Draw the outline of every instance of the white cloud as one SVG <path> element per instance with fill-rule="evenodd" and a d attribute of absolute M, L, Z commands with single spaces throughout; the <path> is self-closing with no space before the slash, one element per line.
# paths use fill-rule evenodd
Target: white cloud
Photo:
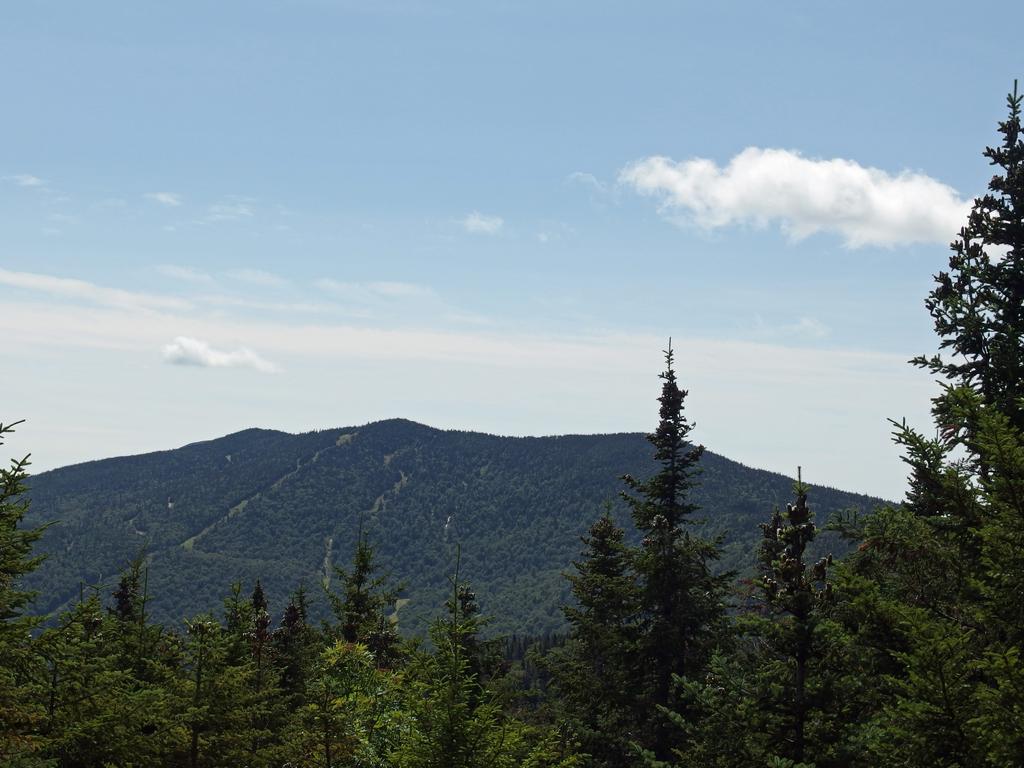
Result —
<path fill-rule="evenodd" d="M 157 266 L 157 271 L 164 276 L 187 282 L 199 284 L 209 284 L 214 282 L 212 276 L 191 267 L 165 264 Z"/>
<path fill-rule="evenodd" d="M 783 332 L 792 335 L 804 336 L 812 338 L 824 338 L 829 335 L 830 331 L 829 327 L 817 319 L 809 317 L 801 317 L 794 323 L 784 327 Z"/>
<path fill-rule="evenodd" d="M 709 229 L 747 223 L 762 226 L 775 222 L 796 241 L 818 232 L 840 233 L 849 248 L 873 245 L 887 246 L 915 242 L 949 243 L 964 222 L 971 203 L 960 198 L 954 189 L 924 174 L 906 171 L 895 175 L 845 159 L 811 160 L 794 151 L 749 147 L 721 168 L 711 160 L 698 158 L 677 163 L 667 157 L 653 156 L 629 165 L 620 173 L 620 181 L 641 192 L 662 198 L 661 212 L 670 216 L 682 214 L 682 220 Z"/>
<path fill-rule="evenodd" d="M 321 278 L 315 281 L 315 285 L 325 291 L 345 300 L 360 303 L 372 303 L 390 299 L 406 299 L 431 297 L 435 295 L 432 289 L 426 286 L 411 283 L 390 281 L 360 282 L 349 282 L 339 281 L 329 278 Z"/>
<path fill-rule="evenodd" d="M 232 198 L 210 206 L 208 210 L 207 220 L 212 221 L 236 221 L 254 217 L 254 212 L 250 200 L 243 198 Z"/>
<path fill-rule="evenodd" d="M 566 180 L 589 188 L 593 191 L 602 195 L 607 195 L 612 191 L 609 185 L 599 180 L 594 174 L 587 172 L 576 171 L 568 175 Z"/>
<path fill-rule="evenodd" d="M 376 294 L 382 296 L 393 298 L 404 298 L 416 296 L 425 296 L 432 295 L 431 289 L 421 285 L 403 282 L 385 281 L 373 282 L 367 284 L 368 288 Z"/>
<path fill-rule="evenodd" d="M 482 214 L 477 211 L 473 211 L 460 222 L 467 233 L 493 235 L 498 233 L 502 229 L 505 221 L 499 216 Z"/>
<path fill-rule="evenodd" d="M 262 358 L 253 351 L 243 347 L 231 352 L 226 352 L 212 348 L 204 341 L 190 337 L 178 336 L 171 343 L 164 346 L 162 352 L 164 361 L 172 364 L 211 368 L 244 367 L 267 373 L 274 373 L 280 370 L 276 365 Z"/>
<path fill-rule="evenodd" d="M 0 324 L 15 366 L 48 355 L 64 376 L 34 379 L 30 394 L 46 404 L 46 414 L 68 401 L 60 388 L 73 376 L 76 397 L 109 395 L 109 371 L 95 363 L 99 358 L 121 367 L 143 394 L 130 418 L 149 424 L 152 392 L 177 403 L 193 429 L 229 431 L 266 416 L 244 398 L 226 404 L 221 392 L 187 391 L 145 366 L 153 351 L 166 345 L 181 363 L 252 365 L 251 356 L 213 349 L 201 339 L 259 339 L 260 354 L 286 359 L 305 390 L 298 404 L 291 385 L 271 377 L 260 378 L 266 397 L 280 398 L 279 424 L 287 425 L 299 408 L 310 414 L 302 429 L 404 414 L 440 426 L 519 434 L 644 430 L 657 418 L 650 405 L 657 392 L 662 336 L 638 333 L 567 335 L 511 333 L 492 328 L 436 329 L 419 322 L 390 328 L 332 322 L 295 322 L 295 318 L 242 317 L 184 311 L 153 312 L 23 299 L 8 301 L 5 294 Z M 686 406 L 698 422 L 697 438 L 717 451 L 748 464 L 792 472 L 799 463 L 814 482 L 898 496 L 905 485 L 903 467 L 890 443 L 886 417 L 908 417 L 911 423 L 928 424 L 929 399 L 935 392 L 929 376 L 905 364 L 913 349 L 894 354 L 723 339 L 676 338 L 680 380 L 692 394 Z M 351 410 L 325 418 L 337 404 L 340 390 Z M 853 448 L 867 459 L 850 464 L 848 455 Z M 423 386 L 408 390 L 410 374 Z M 228 410 L 238 424 L 224 426 Z M 78 459 L 96 457 L 92 447 Z M 123 401 L 116 406 L 123 419 Z"/>
<path fill-rule="evenodd" d="M 182 205 L 182 199 L 179 194 L 170 192 L 151 192 L 143 195 L 145 198 L 167 207 L 178 207 Z"/>
<path fill-rule="evenodd" d="M 266 271 L 255 269 L 241 269 L 228 272 L 228 276 L 236 280 L 260 286 L 280 286 L 286 284 L 287 280 L 275 274 Z"/>
<path fill-rule="evenodd" d="M 38 291 L 65 298 L 82 300 L 105 306 L 126 309 L 155 310 L 172 310 L 189 308 L 189 303 L 177 298 L 134 292 L 100 286 L 89 282 L 77 279 L 56 277 L 34 273 L 12 271 L 0 268 L 0 284 L 23 289 Z"/>
<path fill-rule="evenodd" d="M 28 174 L 17 174 L 15 175 L 5 176 L 4 179 L 12 182 L 18 186 L 32 188 L 41 188 L 47 186 L 47 182 L 41 178 Z"/>
<path fill-rule="evenodd" d="M 766 323 L 762 317 L 758 316 L 755 319 L 755 331 L 758 336 L 769 338 L 789 338 L 822 339 L 828 336 L 831 330 L 828 326 L 816 318 L 804 316 L 799 318 L 792 322 L 774 325 Z"/>
<path fill-rule="evenodd" d="M 334 313 L 338 309 L 328 304 L 321 304 L 309 302 L 272 302 L 262 301 L 221 294 L 207 294 L 196 297 L 196 302 L 220 309 L 227 308 L 236 308 L 244 310 L 256 310 L 262 312 L 277 312 L 290 314 L 299 313 L 307 314 L 314 313 Z"/>

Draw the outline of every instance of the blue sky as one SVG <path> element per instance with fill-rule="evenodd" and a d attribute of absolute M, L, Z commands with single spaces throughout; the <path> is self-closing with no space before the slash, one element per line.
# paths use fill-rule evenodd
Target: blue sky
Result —
<path fill-rule="evenodd" d="M 936 346 L 922 301 L 972 196 L 983 191 L 991 171 L 979 152 L 995 140 L 1005 93 L 1024 71 L 1015 34 L 1024 10 L 996 3 L 517 3 L 307 2 L 25 3 L 5 9 L 0 44 L 5 119 L 0 126 L 0 329 L 5 335 L 1 420 L 28 419 L 5 450 L 34 455 L 36 470 L 104 456 L 167 448 L 255 425 L 297 431 L 403 416 L 438 426 L 514 434 L 648 430 L 655 421 L 661 349 L 671 334 L 699 441 L 746 464 L 792 473 L 800 463 L 810 481 L 899 497 L 905 477 L 885 419 L 905 417 L 926 427 L 931 382 L 904 361 Z"/>

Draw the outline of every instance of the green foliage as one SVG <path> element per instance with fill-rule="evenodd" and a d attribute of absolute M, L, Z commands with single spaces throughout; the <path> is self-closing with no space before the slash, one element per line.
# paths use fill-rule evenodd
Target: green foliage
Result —
<path fill-rule="evenodd" d="M 713 768 L 996 768 L 1024 764 L 1024 256 L 1024 146 L 1020 138 L 1021 97 L 1014 90 L 1000 148 L 985 153 L 1001 171 L 975 206 L 927 303 L 940 336 L 940 355 L 915 361 L 948 380 L 933 402 L 934 438 L 900 422 L 893 432 L 911 474 L 906 503 L 835 517 L 832 534 L 819 533 L 801 481 L 793 501 L 761 525 L 760 578 L 736 589 L 742 610 L 727 613 L 723 573 L 757 539 L 751 504 L 780 499 L 779 478 L 736 467 L 692 445 L 669 349 L 651 472 L 628 478 L 624 506 L 609 506 L 583 537 L 584 550 L 562 586 L 555 579 L 592 509 L 609 496 L 617 473 L 646 465 L 637 435 L 518 440 L 432 430 L 401 421 L 296 437 L 255 430 L 164 454 L 71 467 L 37 479 L 28 509 L 25 459 L 0 472 L 0 764 L 15 766 L 273 766 L 391 768 L 556 768 L 697 765 Z M 222 619 L 203 613 L 172 630 L 166 622 L 179 606 L 201 604 L 233 578 Z M 412 619 L 378 572 L 379 563 L 415 578 Z M 407 631 L 444 606 L 427 643 L 398 641 L 399 613 Z M 521 630 L 506 642 L 486 638 L 479 603 L 501 606 L 492 627 Z M 739 522 L 748 528 L 724 547 L 738 557 L 721 564 L 718 532 Z M 464 567 L 480 580 L 480 598 L 463 580 L 460 542 L 473 542 Z M 837 542 L 836 532 L 855 543 L 836 563 L 819 553 Z M 313 606 L 301 579 L 322 581 L 328 598 Z M 45 590 L 36 606 L 53 614 L 45 621 L 28 615 L 33 584 Z M 818 510 L 835 510 L 845 498 L 821 488 Z M 351 571 L 334 567 L 338 551 L 354 552 Z M 545 632 L 534 645 L 531 632 L 567 625 L 567 639 Z M 39 521 L 66 515 L 43 539 Z M 53 556 L 45 568 L 31 550 L 39 545 Z M 337 622 L 312 629 L 330 606 Z M 285 605 L 275 629 L 274 603 Z"/>
<path fill-rule="evenodd" d="M 261 583 L 270 604 L 284 607 L 297 584 L 307 584 L 309 621 L 315 625 L 333 613 L 318 584 L 337 590 L 335 565 L 350 566 L 361 530 L 373 544 L 378 571 L 406 584 L 398 627 L 403 635 L 424 634 L 432 616 L 443 611 L 456 544 L 464 545 L 463 572 L 474 583 L 480 608 L 493 617 L 486 633 L 542 635 L 566 629 L 562 608 L 570 592 L 562 574 L 603 503 L 617 498 L 623 472 L 642 480 L 652 474 L 651 445 L 640 434 L 515 438 L 435 430 L 398 419 L 355 428 L 297 435 L 253 430 L 167 452 L 88 463 L 45 473 L 33 479 L 33 503 L 27 525 L 59 519 L 46 533 L 37 551 L 52 555 L 32 577 L 29 587 L 40 590 L 36 611 L 53 612 L 77 599 L 80 583 L 116 586 L 119 570 L 145 548 L 150 595 L 147 612 L 169 627 L 179 626 L 181 617 L 219 611 L 226 583 Z M 754 470 L 705 451 L 699 485 L 690 490 L 689 500 L 703 510 L 689 530 L 708 539 L 724 535 L 720 569 L 753 571 L 763 510 L 785 499 L 792 481 L 777 474 Z M 875 500 L 822 488 L 816 492 L 817 508 L 824 514 L 852 505 L 868 511 Z M 610 509 L 620 527 L 630 520 L 621 500 Z M 630 526 L 626 542 L 636 544 L 640 539 Z M 834 539 L 823 545 L 838 551 Z"/>
<path fill-rule="evenodd" d="M 677 386 L 671 346 L 666 350 L 658 427 L 648 438 L 659 470 L 645 480 L 624 476 L 629 492 L 623 494 L 641 541 L 638 546 L 627 546 L 624 533 L 607 513 L 592 526 L 582 561 L 575 563 L 576 573 L 568 577 L 577 606 L 565 610 L 570 626 L 569 641 L 550 656 L 549 664 L 560 699 L 561 715 L 571 724 L 595 766 L 638 765 L 642 760 L 658 764 L 670 758 L 679 732 L 672 721 L 687 720 L 685 714 L 673 710 L 673 687 L 701 677 L 714 651 L 726 638 L 725 586 L 730 575 L 713 572 L 719 554 L 717 544 L 687 530 L 698 507 L 691 498 L 704 448 L 687 442 L 692 426 L 682 412 L 686 393 Z"/>
<path fill-rule="evenodd" d="M 632 551 L 624 542 L 624 532 L 607 513 L 596 521 L 583 541 L 585 547 L 582 558 L 574 563 L 575 572 L 568 575 L 575 604 L 564 608 L 570 627 L 570 640 L 547 655 L 546 666 L 553 676 L 552 686 L 559 720 L 569 724 L 580 741 L 582 751 L 589 755 L 594 766 L 625 766 L 637 760 L 632 729 L 635 709 L 635 686 L 639 672 L 636 656 L 640 630 L 638 622 L 640 596 L 636 576 L 632 569 Z"/>
<path fill-rule="evenodd" d="M 385 576 L 375 576 L 374 550 L 360 530 L 350 573 L 336 566 L 335 571 L 341 582 L 341 596 L 327 590 L 327 595 L 338 624 L 332 633 L 349 643 L 365 643 L 380 666 L 393 666 L 400 656 L 399 639 L 394 623 L 396 619 L 395 608 L 398 591 L 387 587 Z"/>
<path fill-rule="evenodd" d="M 364 645 L 338 640 L 323 649 L 312 671 L 306 704 L 298 710 L 296 727 L 289 736 L 285 751 L 289 764 L 299 766 L 319 766 L 350 765 L 365 768 L 393 765 L 390 756 L 408 729 L 407 716 L 402 707 L 402 678 L 399 673 L 381 668 L 368 648 Z"/>
<path fill-rule="evenodd" d="M 659 471 L 646 481 L 624 478 L 633 495 L 625 494 L 636 528 L 644 538 L 631 557 L 639 586 L 639 635 L 636 650 L 637 682 L 641 691 L 633 707 L 636 741 L 661 761 L 670 758 L 676 729 L 661 714 L 673 703 L 672 692 L 675 679 L 700 679 L 714 650 L 725 638 L 726 631 L 724 594 L 730 574 L 714 574 L 713 565 L 719 556 L 717 544 L 685 529 L 697 507 L 690 498 L 704 448 L 687 443 L 692 426 L 682 412 L 686 393 L 677 386 L 671 344 L 665 354 L 666 370 L 660 375 L 663 381 L 658 428 L 647 438 L 654 447 Z"/>
<path fill-rule="evenodd" d="M 1020 98 L 1015 92 L 1007 99 L 1010 115 L 1000 126 L 1002 148 L 985 150 L 992 163 L 1002 170 L 990 183 L 991 194 L 978 199 L 952 251 L 950 273 L 940 273 L 927 303 L 948 358 L 919 358 L 914 361 L 949 379 L 932 403 L 937 437 L 929 438 L 903 424 L 896 425 L 896 440 L 905 450 L 911 486 L 905 510 L 885 510 L 865 529 L 865 540 L 849 562 L 850 579 L 840 608 L 851 636 L 863 649 L 869 642 L 890 656 L 873 712 L 855 739 L 875 766 L 1003 766 L 1023 761 L 1017 664 L 1022 637 L 1024 443 L 1021 362 L 1024 355 L 1022 215 L 1024 213 L 1024 144 L 1020 143 Z M 860 606 L 859 616 L 841 606 Z"/>
<path fill-rule="evenodd" d="M 63 766 L 154 764 L 169 760 L 181 735 L 178 706 L 173 694 L 174 670 L 180 658 L 176 641 L 159 642 L 160 628 L 141 627 L 135 622 L 126 622 L 105 610 L 95 592 L 63 615 L 58 625 L 47 630 L 38 638 L 36 652 L 45 660 L 46 672 L 39 694 L 46 705 L 46 722 L 40 731 L 48 737 L 44 754 Z"/>
<path fill-rule="evenodd" d="M 32 733 L 42 716 L 33 681 L 38 672 L 38 659 L 33 655 L 29 632 L 39 622 L 24 613 L 33 593 L 24 588 L 24 578 L 39 566 L 42 558 L 31 554 L 33 545 L 42 536 L 43 528 L 27 529 L 20 526 L 30 507 L 26 496 L 28 456 L 12 461 L 8 469 L 0 467 L 0 762 L 16 765 L 32 765 L 39 741 Z M 4 436 L 14 431 L 15 424 L 0 424 L 0 446 L 4 445 Z"/>
<path fill-rule="evenodd" d="M 417 653 L 410 664 L 407 706 L 412 726 L 395 753 L 396 765 L 405 768 L 510 768 L 517 766 L 536 768 L 576 768 L 580 759 L 555 731 L 539 726 L 528 726 L 509 716 L 503 709 L 498 688 L 488 687 L 474 667 L 480 648 L 478 635 L 482 620 L 473 608 L 467 611 L 467 587 L 459 581 L 458 568 L 452 581 L 452 598 L 448 601 L 448 617 L 438 619 L 431 625 L 430 636 L 435 651 Z"/>
<path fill-rule="evenodd" d="M 989 193 L 975 200 L 967 222 L 952 245 L 948 272 L 940 272 L 926 305 L 933 318 L 936 333 L 940 338 L 940 350 L 950 350 L 951 356 L 916 357 L 914 363 L 946 378 L 954 385 L 970 388 L 1003 414 L 1016 428 L 1024 428 L 1024 255 L 1024 145 L 1021 134 L 1021 97 L 1014 82 L 1014 91 L 1007 96 L 1008 118 L 999 124 L 1002 145 L 984 150 L 984 155 L 999 171 L 989 182 Z"/>
<path fill-rule="evenodd" d="M 801 764 L 808 751 L 807 739 L 809 722 L 825 702 L 814 701 L 811 695 L 821 682 L 812 679 L 819 653 L 819 625 L 833 598 L 832 586 L 827 581 L 831 555 L 820 559 L 810 567 L 805 562 L 805 552 L 818 533 L 807 500 L 808 488 L 799 479 L 795 486 L 796 502 L 787 505 L 785 512 L 776 510 L 768 524 L 762 525 L 764 540 L 762 547 L 762 580 L 763 604 L 770 618 L 761 628 L 763 641 L 762 659 L 765 667 L 779 666 L 782 674 L 775 677 L 771 701 L 762 703 L 762 709 L 771 709 L 780 727 L 775 740 L 777 752 Z"/>

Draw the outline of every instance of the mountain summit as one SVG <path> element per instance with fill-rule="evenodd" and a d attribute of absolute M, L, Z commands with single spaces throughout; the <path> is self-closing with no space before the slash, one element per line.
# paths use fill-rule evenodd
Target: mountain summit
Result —
<path fill-rule="evenodd" d="M 608 502 L 619 519 L 629 519 L 618 499 L 624 473 L 643 478 L 655 470 L 650 443 L 639 433 L 545 437 L 502 437 L 470 432 L 439 430 L 401 418 L 297 435 L 257 428 L 167 451 L 89 462 L 45 472 L 31 480 L 31 525 L 53 520 L 39 547 L 48 556 L 32 585 L 50 598 L 38 610 L 53 611 L 91 585 L 111 588 L 120 569 L 141 553 L 148 559 L 151 614 L 171 624 L 202 611 L 219 611 L 226 585 L 237 579 L 247 589 L 259 578 L 275 611 L 301 582 L 314 598 L 335 579 L 334 566 L 348 568 L 361 526 L 389 577 L 404 586 L 400 623 L 404 631 L 420 629 L 440 608 L 447 593 L 456 544 L 461 544 L 463 573 L 473 584 L 484 612 L 501 617 L 492 630 L 538 633 L 563 627 L 560 607 L 569 595 L 562 573 L 580 551 L 580 538 Z M 753 563 L 760 523 L 790 495 L 792 480 L 705 452 L 695 498 L 705 533 L 724 536 L 723 566 L 743 570 Z M 820 520 L 842 507 L 872 508 L 879 499 L 815 487 L 810 494 Z"/>

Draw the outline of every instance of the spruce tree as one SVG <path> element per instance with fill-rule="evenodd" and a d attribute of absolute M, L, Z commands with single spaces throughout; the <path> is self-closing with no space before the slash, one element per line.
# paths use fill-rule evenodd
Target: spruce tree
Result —
<path fill-rule="evenodd" d="M 999 409 L 1016 429 L 1024 429 L 1024 142 L 1021 135 L 1021 97 L 1015 80 L 1013 92 L 1007 96 L 1008 118 L 997 127 L 1003 138 L 999 146 L 986 148 L 983 154 L 998 171 L 989 182 L 989 193 L 975 200 L 967 221 L 952 244 L 948 272 L 939 272 L 935 278 L 937 284 L 926 301 L 942 350 L 948 350 L 950 355 L 919 356 L 912 362 L 946 378 L 954 386 L 966 386 L 979 393 L 985 402 Z"/>
<path fill-rule="evenodd" d="M 28 511 L 29 503 L 26 496 L 29 461 L 27 457 L 12 461 L 9 468 L 0 468 L 0 763 L 28 764 L 39 747 L 39 740 L 32 734 L 42 716 L 33 682 L 39 673 L 39 661 L 33 650 L 31 630 L 39 623 L 25 613 L 33 595 L 22 586 L 22 579 L 36 568 L 43 558 L 31 555 L 32 546 L 43 533 L 43 528 L 25 529 L 18 526 Z M 0 424 L 0 446 L 4 445 L 4 436 L 12 432 L 19 422 Z"/>
<path fill-rule="evenodd" d="M 305 589 L 300 585 L 285 610 L 279 627 L 272 635 L 273 654 L 272 658 L 277 668 L 282 694 L 290 708 L 295 709 L 305 702 L 307 686 L 313 665 L 317 656 L 318 642 L 317 633 L 308 623 L 308 612 Z"/>
<path fill-rule="evenodd" d="M 430 638 L 435 649 L 433 653 L 419 654 L 413 661 L 410 671 L 413 678 L 408 706 L 414 727 L 397 753 L 397 764 L 403 768 L 496 768 L 514 765 L 512 756 L 505 748 L 500 708 L 492 694 L 483 688 L 467 653 L 479 631 L 481 619 L 475 612 L 463 613 L 460 595 L 466 586 L 459 578 L 459 566 L 457 560 L 450 599 L 446 602 L 447 616 L 434 621 L 430 628 Z"/>
<path fill-rule="evenodd" d="M 725 628 L 725 606 L 723 597 L 729 574 L 713 574 L 712 565 L 719 555 L 717 545 L 687 530 L 698 507 L 690 499 L 704 447 L 688 442 L 693 426 L 683 414 L 687 392 L 679 388 L 674 368 L 674 355 L 670 344 L 665 353 L 666 369 L 661 373 L 660 418 L 657 429 L 647 438 L 654 447 L 659 470 L 647 480 L 624 477 L 629 490 L 623 493 L 637 528 L 644 536 L 633 561 L 639 579 L 641 633 L 638 644 L 638 683 L 646 693 L 639 705 L 638 719 L 643 727 L 638 741 L 660 760 L 669 759 L 675 729 L 661 712 L 672 705 L 674 680 L 700 677 Z"/>
<path fill-rule="evenodd" d="M 360 525 L 351 572 L 335 566 L 335 572 L 339 576 L 342 586 L 341 594 L 327 593 L 334 615 L 340 624 L 332 630 L 339 638 L 351 643 L 362 643 L 367 646 L 382 667 L 390 667 L 397 663 L 401 655 L 400 640 L 393 620 L 394 608 L 398 592 L 387 585 L 387 578 L 375 575 L 374 548 L 370 545 Z"/>
<path fill-rule="evenodd" d="M 815 681 L 809 680 L 820 642 L 816 636 L 823 612 L 833 599 L 833 589 L 827 579 L 832 560 L 830 554 L 811 565 L 805 561 L 806 549 L 816 536 L 817 530 L 807 500 L 808 487 L 800 479 L 798 469 L 798 480 L 794 487 L 796 500 L 783 511 L 776 509 L 768 523 L 761 525 L 763 536 L 761 551 L 763 602 L 771 621 L 765 628 L 766 656 L 781 662 L 785 678 L 775 684 L 779 693 L 769 705 L 778 715 L 781 722 L 777 753 L 798 763 L 804 762 L 807 754 L 807 727 L 810 714 L 816 703 L 810 698 Z"/>
<path fill-rule="evenodd" d="M 883 647 L 890 666 L 880 678 L 887 697 L 860 736 L 863 755 L 872 766 L 996 766 L 1024 764 L 1024 701 L 1019 663 L 1024 627 L 1024 448 L 1024 143 L 1021 139 L 1021 98 L 1016 85 L 1007 99 L 1008 118 L 999 124 L 1000 145 L 983 152 L 997 170 L 985 195 L 975 200 L 967 222 L 952 245 L 948 271 L 939 272 L 926 303 L 939 337 L 939 354 L 912 361 L 945 379 L 941 393 L 933 400 L 934 438 L 899 422 L 894 433 L 912 473 L 905 506 L 876 513 L 865 528 L 865 538 L 845 569 L 852 577 L 840 594 L 840 613 L 850 616 L 846 627 L 862 646 Z"/>
<path fill-rule="evenodd" d="M 636 737 L 636 724 L 632 716 L 636 711 L 637 652 L 639 598 L 635 574 L 632 569 L 632 550 L 625 544 L 623 531 L 606 510 L 582 540 L 585 548 L 581 559 L 573 563 L 575 572 L 568 575 L 574 604 L 563 609 L 570 628 L 570 636 L 565 645 L 550 652 L 547 664 L 553 675 L 553 689 L 559 698 L 557 714 L 573 728 L 580 741 L 582 751 L 590 755 L 594 766 L 610 768 L 627 765 L 638 760 L 630 742 Z"/>

